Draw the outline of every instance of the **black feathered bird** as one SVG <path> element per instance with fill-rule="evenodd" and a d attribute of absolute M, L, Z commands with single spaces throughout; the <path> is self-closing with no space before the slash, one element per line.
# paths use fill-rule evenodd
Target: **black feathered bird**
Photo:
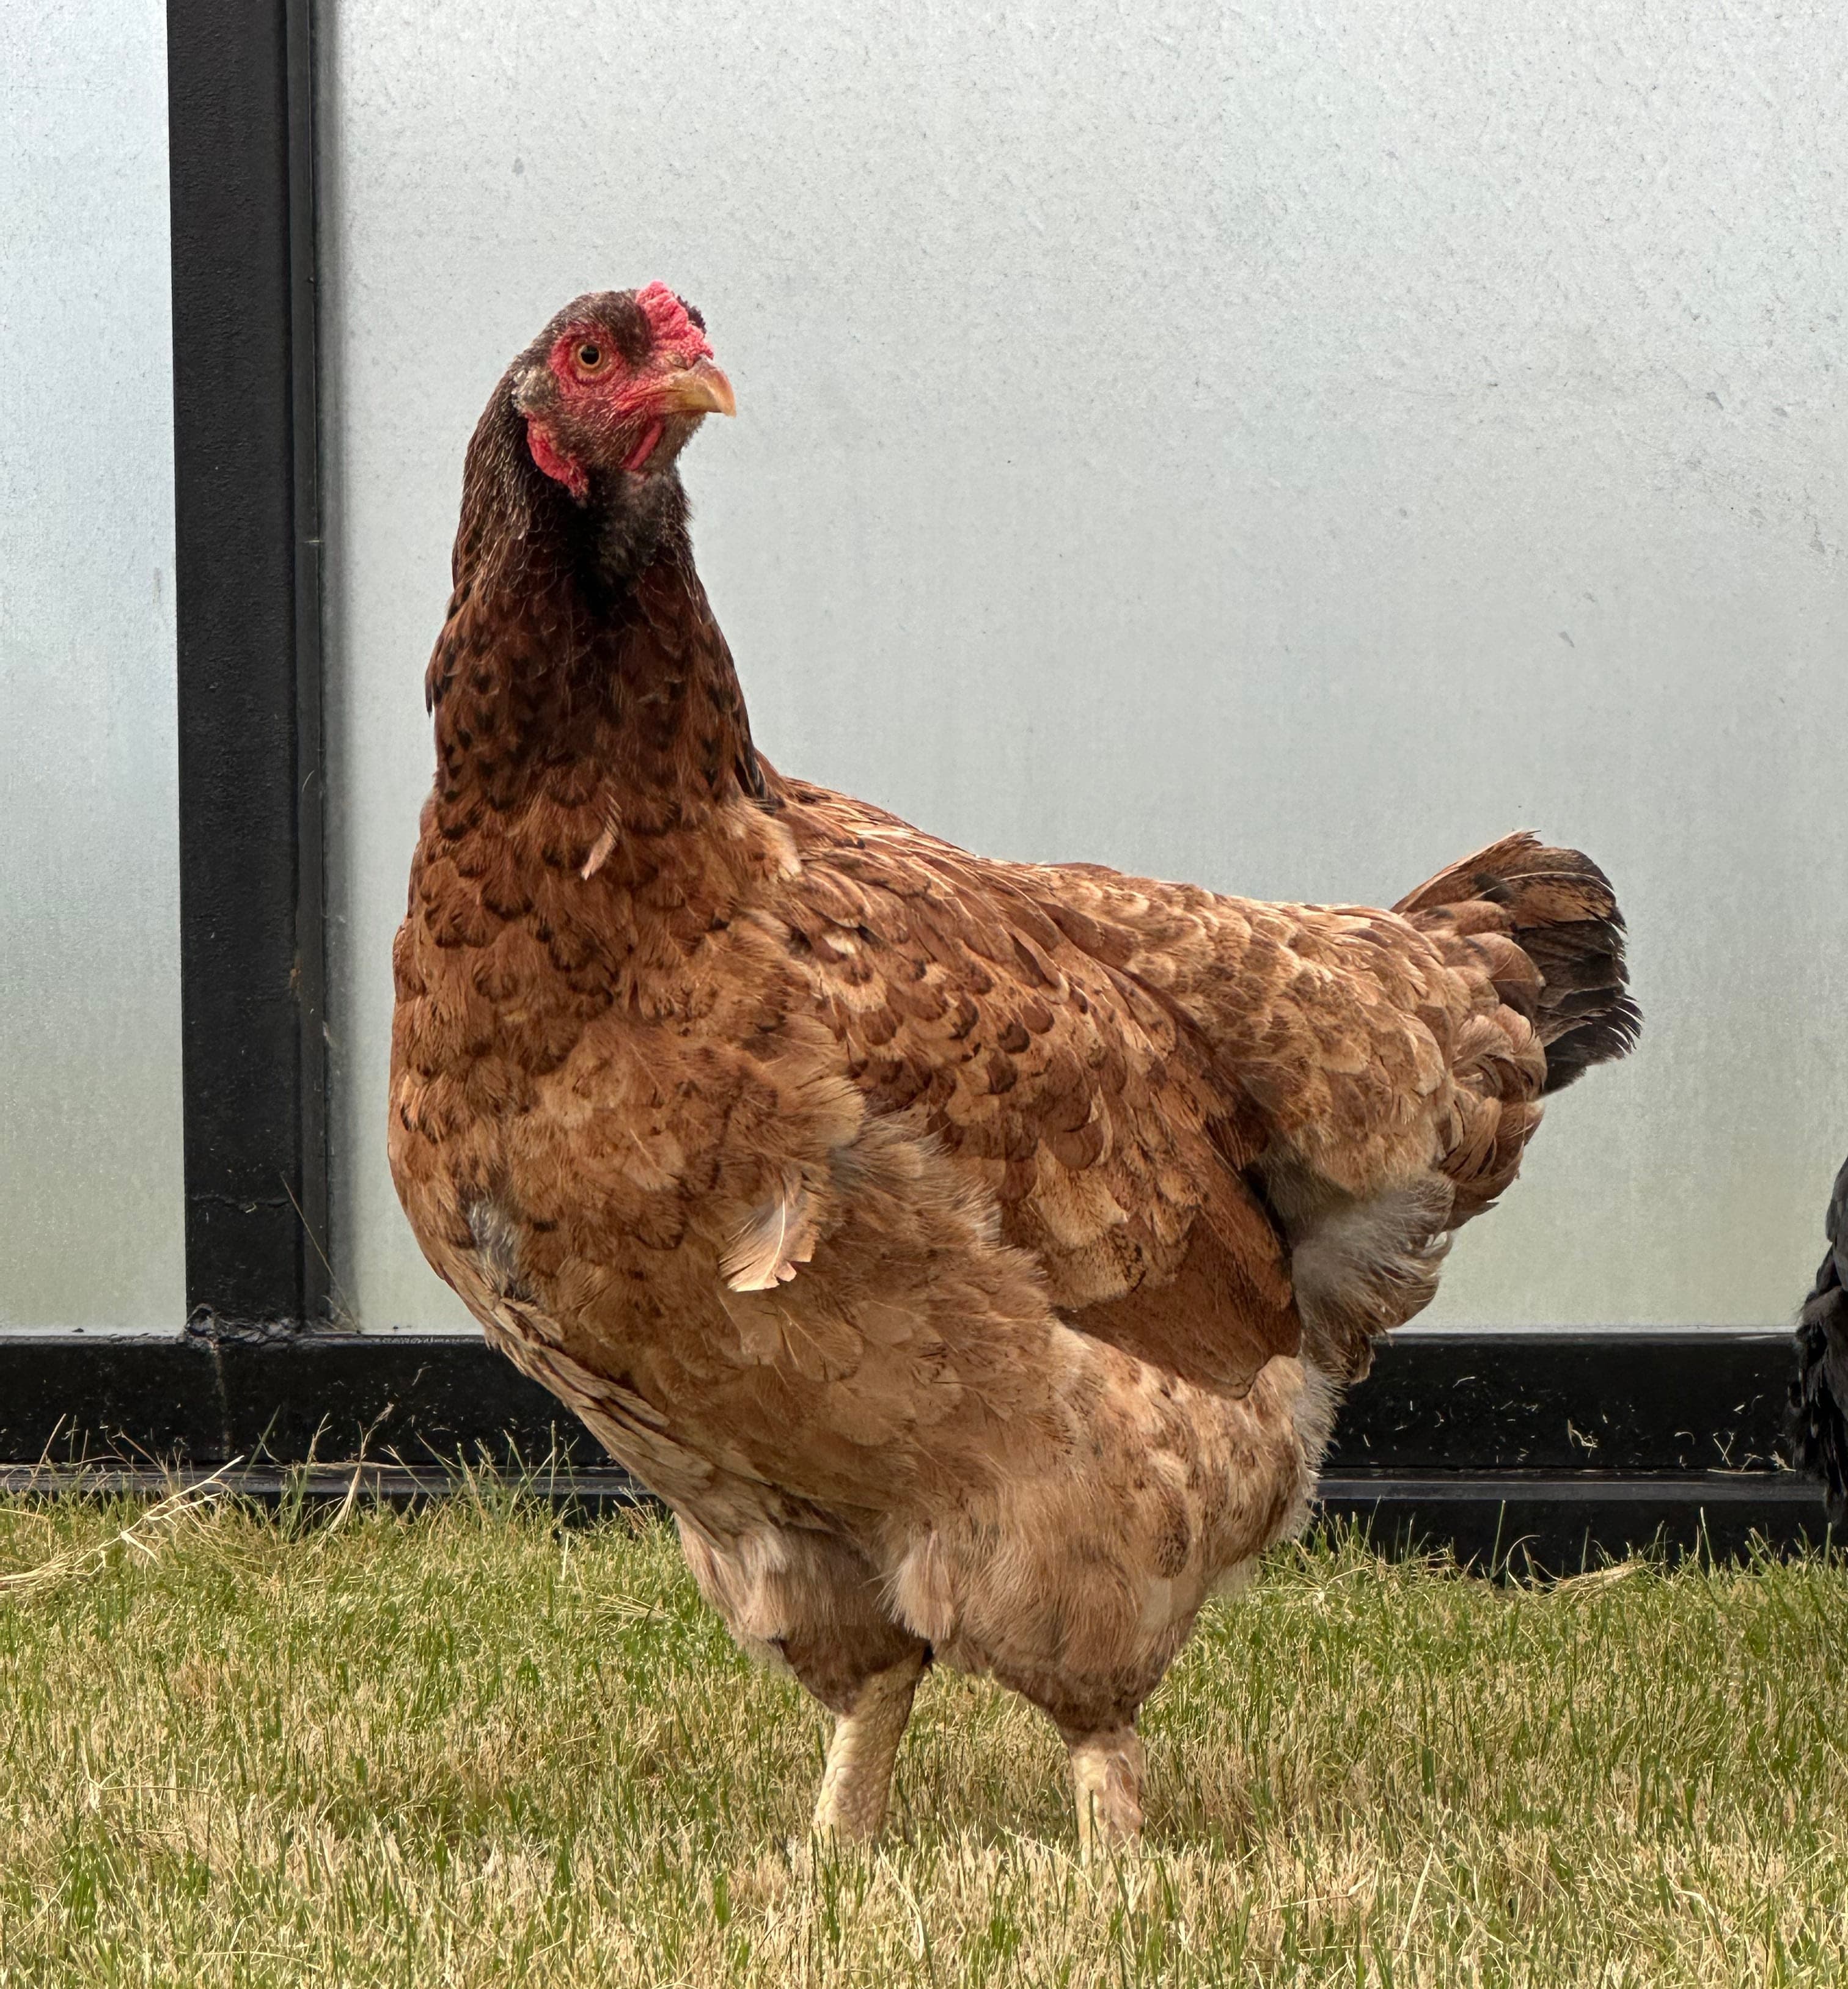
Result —
<path fill-rule="evenodd" d="M 1834 1184 L 1825 1224 L 1829 1247 L 1802 1312 L 1795 1337 L 1799 1372 L 1791 1391 L 1789 1425 L 1796 1462 L 1823 1479 L 1830 1522 L 1838 1529 L 1848 1527 L 1848 1163 L 1845 1163 Z"/>

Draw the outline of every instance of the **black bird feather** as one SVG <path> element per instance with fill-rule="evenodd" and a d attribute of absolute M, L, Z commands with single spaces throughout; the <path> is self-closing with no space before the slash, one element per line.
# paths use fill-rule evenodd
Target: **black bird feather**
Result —
<path fill-rule="evenodd" d="M 1848 1163 L 1836 1179 L 1825 1224 L 1829 1246 L 1802 1311 L 1795 1336 L 1798 1370 L 1790 1394 L 1788 1423 L 1795 1462 L 1823 1479 L 1830 1523 L 1838 1529 L 1848 1528 Z"/>

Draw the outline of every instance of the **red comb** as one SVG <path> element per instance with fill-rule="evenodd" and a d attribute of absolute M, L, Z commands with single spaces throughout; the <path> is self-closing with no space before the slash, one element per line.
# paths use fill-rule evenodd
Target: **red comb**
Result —
<path fill-rule="evenodd" d="M 712 356 L 712 349 L 700 327 L 694 324 L 682 300 L 663 283 L 656 281 L 637 293 L 636 301 L 647 320 L 656 344 L 671 351 L 686 364 Z"/>

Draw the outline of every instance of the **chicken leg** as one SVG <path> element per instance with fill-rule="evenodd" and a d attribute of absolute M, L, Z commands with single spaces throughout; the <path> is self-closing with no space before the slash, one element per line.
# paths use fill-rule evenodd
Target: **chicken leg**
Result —
<path fill-rule="evenodd" d="M 1145 1764 L 1142 1746 L 1132 1726 L 1124 1726 L 1067 1739 L 1076 1805 L 1080 1857 L 1087 1864 L 1099 1855 L 1128 1847 L 1139 1837 L 1143 1821 L 1141 1791 Z"/>
<path fill-rule="evenodd" d="M 815 1836 L 836 1843 L 870 1842 L 877 1838 L 885 1823 L 897 1751 L 910 1715 L 915 1690 L 924 1667 L 924 1653 L 921 1647 L 889 1668 L 872 1673 L 862 1684 L 850 1711 L 837 1716 L 812 1825 Z"/>

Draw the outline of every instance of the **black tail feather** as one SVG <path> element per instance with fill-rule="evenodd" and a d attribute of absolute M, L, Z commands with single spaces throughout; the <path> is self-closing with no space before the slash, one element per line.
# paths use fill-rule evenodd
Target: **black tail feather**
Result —
<path fill-rule="evenodd" d="M 1609 880 L 1595 862 L 1578 851 L 1545 846 L 1529 832 L 1506 837 L 1452 866 L 1401 900 L 1393 909 L 1419 922 L 1444 908 L 1480 900 L 1506 909 L 1513 937 L 1537 966 L 1545 981 L 1534 1020 L 1547 1055 L 1546 1093 L 1563 1089 L 1595 1064 L 1623 1057 L 1635 1045 L 1641 1028 L 1640 1011 L 1628 994 L 1624 922 Z"/>

